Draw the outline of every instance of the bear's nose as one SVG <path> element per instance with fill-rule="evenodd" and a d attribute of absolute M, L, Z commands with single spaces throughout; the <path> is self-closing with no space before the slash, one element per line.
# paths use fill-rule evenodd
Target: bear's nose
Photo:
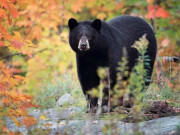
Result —
<path fill-rule="evenodd" d="M 81 44 L 81 49 L 84 50 L 86 49 L 86 44 Z"/>
<path fill-rule="evenodd" d="M 82 36 L 84 37 L 81 37 L 80 41 L 79 39 L 78 49 L 81 51 L 88 51 L 86 50 L 90 49 L 89 42 L 87 38 L 88 37 Z"/>

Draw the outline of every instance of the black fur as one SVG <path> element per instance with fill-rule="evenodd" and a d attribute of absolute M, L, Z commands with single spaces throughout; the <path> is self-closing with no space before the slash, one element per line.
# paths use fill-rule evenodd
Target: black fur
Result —
<path fill-rule="evenodd" d="M 108 67 L 110 75 L 109 76 L 111 81 L 110 84 L 112 89 L 116 83 L 117 71 L 118 62 L 120 62 L 123 54 L 122 53 L 123 47 L 125 47 L 127 51 L 128 62 L 128 66 L 131 71 L 134 66 L 138 57 L 138 53 L 136 49 L 131 47 L 135 41 L 136 41 L 145 34 L 147 34 L 146 38 L 148 39 L 149 43 L 148 47 L 147 52 L 151 61 L 150 62 L 150 67 L 148 72 L 148 76 L 151 77 L 155 60 L 157 47 L 156 42 L 155 36 L 153 31 L 149 24 L 142 19 L 138 17 L 134 17 L 126 15 L 116 17 L 107 22 L 101 21 L 99 19 L 94 21 L 87 21 L 76 23 L 76 21 L 69 20 L 69 24 L 68 24 L 70 28 L 69 41 L 71 48 L 76 52 L 77 66 L 78 77 L 84 93 L 87 97 L 91 108 L 97 106 L 97 98 L 91 97 L 88 93 L 88 91 L 95 87 L 97 87 L 100 83 L 100 79 L 97 73 L 97 67 Z M 81 52 L 83 51 L 78 50 L 78 43 L 80 38 L 82 34 L 86 35 L 89 40 L 90 50 Z M 106 88 L 104 91 L 105 96 L 109 95 Z M 105 98 L 103 101 L 103 105 L 107 105 L 107 101 Z M 149 82 L 146 82 L 146 85 L 149 85 Z"/>

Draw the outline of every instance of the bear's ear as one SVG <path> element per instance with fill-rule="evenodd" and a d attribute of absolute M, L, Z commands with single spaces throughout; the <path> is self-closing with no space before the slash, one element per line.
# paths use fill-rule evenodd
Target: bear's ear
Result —
<path fill-rule="evenodd" d="M 92 24 L 95 29 L 100 30 L 101 28 L 101 20 L 99 19 L 97 19 L 93 21 Z"/>
<path fill-rule="evenodd" d="M 74 18 L 70 18 L 68 22 L 68 25 L 70 29 L 71 30 L 78 25 L 78 23 Z"/>

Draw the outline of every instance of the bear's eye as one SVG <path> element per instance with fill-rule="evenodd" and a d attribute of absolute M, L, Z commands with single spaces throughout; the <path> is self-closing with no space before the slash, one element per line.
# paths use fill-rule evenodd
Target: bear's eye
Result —
<path fill-rule="evenodd" d="M 93 37 L 91 35 L 87 35 L 87 38 L 90 39 Z"/>
<path fill-rule="evenodd" d="M 94 40 L 95 38 L 94 34 L 93 36 L 92 34 L 91 39 Z"/>
<path fill-rule="evenodd" d="M 82 38 L 81 37 L 81 35 L 79 34 L 75 37 L 78 39 Z"/>

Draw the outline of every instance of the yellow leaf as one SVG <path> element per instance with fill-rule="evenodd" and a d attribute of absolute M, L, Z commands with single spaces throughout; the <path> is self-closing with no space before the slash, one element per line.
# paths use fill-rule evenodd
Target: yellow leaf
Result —
<path fill-rule="evenodd" d="M 102 20 L 103 20 L 108 16 L 104 13 L 100 13 L 97 15 L 97 19 L 98 18 Z"/>
<path fill-rule="evenodd" d="M 14 35 L 13 38 L 16 40 L 21 41 L 21 37 L 19 32 L 15 31 L 13 31 Z"/>
<path fill-rule="evenodd" d="M 21 126 L 21 124 L 14 115 L 9 115 L 9 117 L 13 120 L 17 127 L 18 125 L 18 127 Z"/>
<path fill-rule="evenodd" d="M 7 78 L 7 80 L 6 80 L 9 84 L 10 86 L 14 86 L 18 85 L 18 81 L 12 78 Z"/>
<path fill-rule="evenodd" d="M 39 115 L 39 119 L 46 120 L 47 120 L 47 119 L 45 115 L 41 115 L 40 117 Z"/>
<path fill-rule="evenodd" d="M 28 45 L 30 47 L 37 47 L 37 46 L 33 44 L 30 40 L 26 40 L 25 42 L 27 46 Z"/>

